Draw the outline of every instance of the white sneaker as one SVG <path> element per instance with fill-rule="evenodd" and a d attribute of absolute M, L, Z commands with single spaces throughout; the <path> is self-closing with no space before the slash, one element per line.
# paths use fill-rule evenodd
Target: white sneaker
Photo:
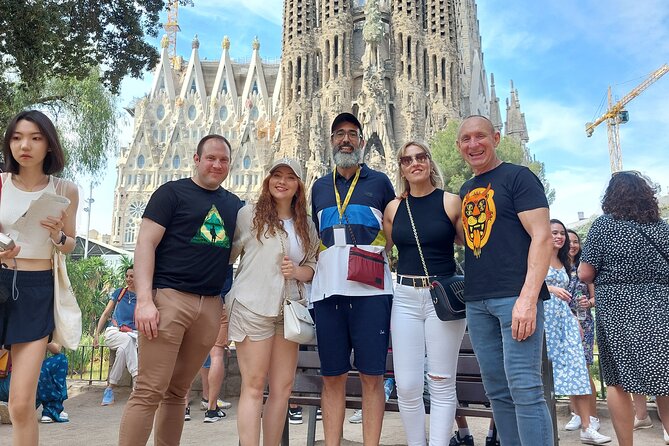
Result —
<path fill-rule="evenodd" d="M 651 419 L 649 415 L 647 415 L 647 417 L 643 419 L 634 418 L 634 425 L 633 429 L 635 430 L 652 428 L 653 424 Z"/>
<path fill-rule="evenodd" d="M 45 415 L 40 418 L 40 423 L 46 423 L 44 424 L 53 423 L 53 420 L 49 417 Z"/>
<path fill-rule="evenodd" d="M 590 417 L 590 428 L 591 426 L 594 430 L 599 431 L 601 424 L 599 418 L 591 416 Z"/>
<path fill-rule="evenodd" d="M 580 435 L 581 443 L 585 444 L 596 445 L 604 444 L 610 442 L 611 438 L 603 435 L 598 432 L 591 427 L 588 427 L 585 431 L 581 430 Z"/>
<path fill-rule="evenodd" d="M 358 424 L 362 423 L 362 411 L 363 410 L 359 409 L 354 411 L 353 416 L 349 417 L 348 421 L 353 424 Z"/>
<path fill-rule="evenodd" d="M 570 421 L 565 425 L 565 430 L 569 431 L 573 431 L 577 430 L 581 428 L 581 419 L 579 415 L 575 414 L 572 411 L 572 417 Z"/>
<path fill-rule="evenodd" d="M 62 420 L 68 420 L 69 422 L 69 414 L 67 412 L 63 411 L 59 414 L 59 415 Z"/>
<path fill-rule="evenodd" d="M 665 444 L 669 445 L 669 435 L 665 429 L 663 433 L 664 434 L 664 438 Z"/>

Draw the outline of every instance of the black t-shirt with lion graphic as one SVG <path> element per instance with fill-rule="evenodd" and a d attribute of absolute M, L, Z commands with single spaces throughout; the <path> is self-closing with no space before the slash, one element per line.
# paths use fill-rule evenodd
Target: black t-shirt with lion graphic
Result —
<path fill-rule="evenodd" d="M 518 296 L 525 280 L 529 247 L 531 240 L 518 218 L 518 213 L 539 208 L 548 208 L 548 204 L 542 183 L 527 167 L 507 163 L 503 163 L 494 169 L 472 178 L 464 183 L 460 190 L 460 196 L 462 200 L 462 221 L 465 237 L 465 300 L 472 301 L 494 298 Z"/>
<path fill-rule="evenodd" d="M 171 288 L 179 291 L 203 295 L 219 295 L 224 284 L 236 222 L 237 214 L 242 205 L 240 199 L 232 193 L 220 187 L 216 190 L 205 189 L 195 184 L 190 177 L 166 183 L 159 187 L 150 198 L 143 216 L 166 228 L 162 239 L 156 249 L 156 257 L 153 281 L 153 288 Z"/>

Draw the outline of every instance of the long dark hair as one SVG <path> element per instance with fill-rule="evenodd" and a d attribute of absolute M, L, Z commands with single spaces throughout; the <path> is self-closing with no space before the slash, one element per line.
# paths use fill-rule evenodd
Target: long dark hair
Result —
<path fill-rule="evenodd" d="M 579 242 L 579 249 L 577 253 L 575 254 L 573 259 L 571 259 L 573 264 L 572 266 L 578 266 L 580 262 L 581 253 L 582 253 L 581 239 L 579 235 L 572 229 L 567 229 L 567 233 L 569 234 L 569 239 L 570 241 L 572 237 L 575 237 Z"/>
<path fill-rule="evenodd" d="M 602 209 L 605 214 L 610 214 L 614 219 L 618 220 L 635 221 L 639 223 L 649 223 L 658 222 L 660 218 L 659 206 L 655 193 L 655 189 L 651 185 L 650 179 L 636 171 L 621 171 L 613 174 L 602 200 Z"/>
<path fill-rule="evenodd" d="M 18 175 L 20 166 L 13 156 L 11 152 L 10 142 L 19 121 L 24 120 L 34 123 L 46 139 L 48 144 L 48 149 L 43 164 L 43 172 L 48 175 L 60 173 L 63 169 L 65 165 L 65 159 L 64 152 L 60 143 L 57 131 L 52 121 L 42 112 L 35 110 L 27 110 L 19 113 L 10 121 L 5 132 L 3 144 L 4 170 Z"/>
<path fill-rule="evenodd" d="M 571 262 L 569 258 L 569 248 L 570 250 L 569 241 L 570 240 L 568 231 L 565 225 L 559 220 L 555 219 L 551 219 L 549 224 L 558 224 L 562 226 L 565 234 L 565 241 L 562 247 L 558 251 L 557 255 L 558 259 L 564 266 L 568 273 L 571 269 Z"/>

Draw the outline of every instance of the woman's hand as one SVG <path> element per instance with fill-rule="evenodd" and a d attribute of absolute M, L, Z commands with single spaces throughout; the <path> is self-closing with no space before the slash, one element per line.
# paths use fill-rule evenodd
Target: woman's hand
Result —
<path fill-rule="evenodd" d="M 61 238 L 61 232 L 64 227 L 64 220 L 67 214 L 63 211 L 60 217 L 54 217 L 50 216 L 45 220 L 40 221 L 41 226 L 49 231 L 51 240 L 55 243 L 59 243 Z"/>
<path fill-rule="evenodd" d="M 13 248 L 8 250 L 2 251 L 0 251 L 0 261 L 4 261 L 5 260 L 14 258 L 17 256 L 21 249 L 21 247 L 17 245 Z"/>
<path fill-rule="evenodd" d="M 285 279 L 295 279 L 296 267 L 294 262 L 290 260 L 288 256 L 284 256 L 281 265 L 281 272 Z"/>
<path fill-rule="evenodd" d="M 571 301 L 571 294 L 565 289 L 560 287 L 552 286 L 548 286 L 548 288 L 549 292 L 561 300 L 562 300 L 568 303 Z"/>

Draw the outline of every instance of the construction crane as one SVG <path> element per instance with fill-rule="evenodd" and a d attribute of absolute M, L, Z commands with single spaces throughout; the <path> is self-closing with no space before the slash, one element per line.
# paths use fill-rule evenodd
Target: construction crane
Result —
<path fill-rule="evenodd" d="M 593 122 L 586 123 L 586 133 L 588 137 L 591 137 L 596 127 L 603 122 L 607 121 L 608 138 L 611 172 L 617 172 L 622 170 L 622 154 L 620 144 L 619 125 L 628 122 L 629 118 L 629 114 L 624 108 L 628 103 L 669 71 L 669 65 L 665 64 L 652 73 L 640 84 L 614 104 L 612 98 L 611 87 L 608 88 L 608 110 L 601 116 Z"/>
<path fill-rule="evenodd" d="M 164 26 L 164 28 L 167 34 L 168 44 L 168 55 L 173 67 L 177 67 L 177 54 L 176 50 L 177 38 L 177 34 L 180 30 L 180 27 L 178 23 L 178 8 L 179 0 L 173 0 L 167 7 L 167 20 Z"/>

